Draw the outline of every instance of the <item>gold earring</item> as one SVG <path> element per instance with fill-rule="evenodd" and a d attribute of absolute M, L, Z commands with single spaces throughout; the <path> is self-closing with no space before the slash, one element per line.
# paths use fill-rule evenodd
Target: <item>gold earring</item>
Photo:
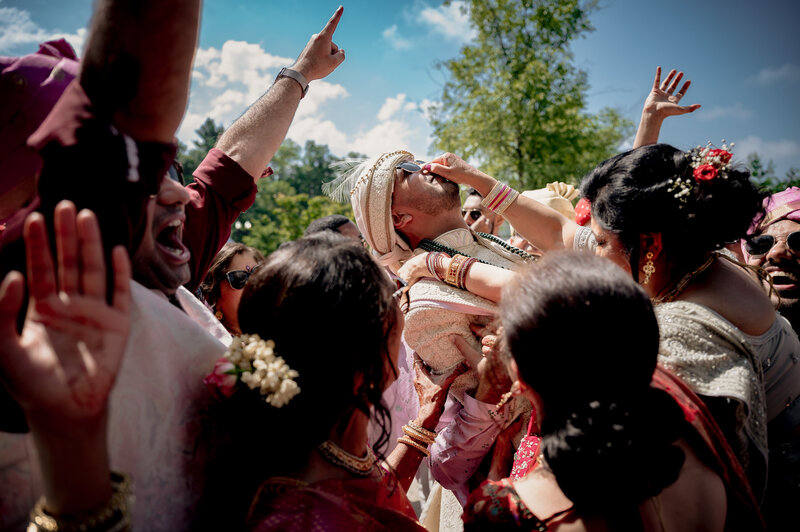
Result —
<path fill-rule="evenodd" d="M 647 260 L 643 268 L 645 275 L 644 279 L 642 284 L 647 285 L 650 281 L 652 275 L 656 269 L 653 262 L 653 252 L 647 252 L 646 257 Z"/>
<path fill-rule="evenodd" d="M 224 316 L 220 309 L 215 312 L 215 317 L 221 322 Z"/>

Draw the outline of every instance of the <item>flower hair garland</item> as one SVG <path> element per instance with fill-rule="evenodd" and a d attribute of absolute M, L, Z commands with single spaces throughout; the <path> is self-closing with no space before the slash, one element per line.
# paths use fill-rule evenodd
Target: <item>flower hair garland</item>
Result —
<path fill-rule="evenodd" d="M 693 177 L 695 182 L 711 181 L 718 178 L 727 179 L 729 171 L 731 167 L 730 163 L 732 156 L 731 152 L 735 144 L 727 145 L 724 138 L 720 148 L 714 148 L 710 140 L 705 147 L 698 146 L 685 153 L 685 157 L 690 159 L 690 165 L 693 169 Z M 667 189 L 674 193 L 674 197 L 682 203 L 686 203 L 688 197 L 692 192 L 694 185 L 689 178 L 679 178 L 667 180 L 671 186 Z"/>
<path fill-rule="evenodd" d="M 299 374 L 288 366 L 282 357 L 277 356 L 274 351 L 275 345 L 272 340 L 262 340 L 258 334 L 250 335 L 244 334 L 234 338 L 224 356 L 217 361 L 211 374 L 204 378 L 204 382 L 213 393 L 218 393 L 225 397 L 230 397 L 234 393 L 236 384 L 241 381 L 251 389 L 259 389 L 260 394 L 265 397 L 265 401 L 277 409 L 285 405 L 295 396 L 300 393 L 300 388 L 295 381 Z"/>

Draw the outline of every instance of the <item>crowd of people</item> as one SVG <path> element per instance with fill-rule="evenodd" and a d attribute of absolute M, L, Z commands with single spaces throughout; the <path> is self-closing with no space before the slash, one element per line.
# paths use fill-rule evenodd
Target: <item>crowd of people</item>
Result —
<path fill-rule="evenodd" d="M 199 0 L 148 1 L 99 0 L 81 61 L 64 41 L 46 42 L 35 55 L 1 59 L 7 148 L 1 155 L 0 250 L 0 530 L 444 530 L 791 530 L 800 481 L 800 188 L 764 197 L 725 144 L 683 150 L 657 142 L 663 120 L 699 109 L 680 104 L 690 85 L 677 71 L 656 72 L 632 149 L 597 164 L 576 187 L 561 182 L 521 193 L 448 152 L 426 162 L 401 149 L 342 167 L 338 179 L 325 185 L 332 198 L 351 203 L 353 219 L 335 214 L 312 222 L 304 235 L 269 254 L 230 240 L 232 223 L 255 201 L 258 181 L 283 140 L 309 84 L 330 74 L 346 57 L 333 40 L 341 7 L 259 99 L 227 129 L 185 186 L 174 137 L 186 104 L 201 7 Z"/>

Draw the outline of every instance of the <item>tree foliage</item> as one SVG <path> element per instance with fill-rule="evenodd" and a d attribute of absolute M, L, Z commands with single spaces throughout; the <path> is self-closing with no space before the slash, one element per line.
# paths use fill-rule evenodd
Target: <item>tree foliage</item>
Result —
<path fill-rule="evenodd" d="M 784 177 L 778 177 L 775 170 L 775 166 L 772 159 L 765 163 L 762 158 L 758 153 L 752 153 L 747 156 L 746 168 L 750 173 L 751 179 L 756 182 L 760 189 L 767 194 L 773 194 L 784 190 L 793 186 L 800 187 L 800 169 L 793 167 L 789 168 Z"/>
<path fill-rule="evenodd" d="M 242 214 L 234 225 L 231 239 L 255 247 L 266 254 L 271 253 L 282 243 L 301 237 L 309 223 L 317 218 L 333 214 L 341 214 L 353 218 L 350 206 L 337 203 L 322 195 L 320 189 L 322 183 L 333 178 L 331 163 L 339 159 L 330 153 L 327 145 L 319 145 L 309 140 L 303 149 L 290 139 L 286 139 L 270 163 L 275 174 L 259 181 L 255 203 L 247 212 Z"/>
<path fill-rule="evenodd" d="M 198 139 L 194 141 L 195 147 L 189 150 L 185 144 L 179 141 L 179 148 L 177 158 L 182 165 L 185 178 L 187 183 L 191 181 L 193 173 L 208 153 L 215 145 L 217 141 L 224 131 L 223 125 L 217 125 L 211 118 L 207 118 L 199 128 L 195 130 Z"/>
<path fill-rule="evenodd" d="M 633 125 L 615 110 L 605 109 L 596 115 L 585 112 L 586 74 L 572 64 L 571 42 L 592 29 L 589 18 L 595 3 L 578 0 L 472 0 L 468 2 L 470 18 L 478 36 L 473 42 L 463 47 L 459 57 L 438 65 L 449 74 L 443 90 L 441 106 L 431 109 L 436 149 L 455 152 L 466 158 L 476 158 L 488 173 L 523 188 L 540 188 L 550 181 L 559 180 L 574 183 L 597 163 L 613 154 L 624 139 L 632 133 Z"/>

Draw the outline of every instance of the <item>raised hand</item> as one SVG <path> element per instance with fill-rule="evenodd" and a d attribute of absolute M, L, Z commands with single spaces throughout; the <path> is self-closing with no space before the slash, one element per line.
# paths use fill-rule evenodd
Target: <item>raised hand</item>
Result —
<path fill-rule="evenodd" d="M 130 263 L 123 247 L 113 250 L 114 288 L 113 303 L 109 305 L 106 299 L 106 272 L 98 221 L 92 212 L 85 210 L 77 214 L 74 204 L 64 200 L 54 209 L 58 268 L 54 268 L 43 216 L 37 213 L 30 215 L 26 221 L 24 234 L 27 258 L 29 305 L 21 335 L 16 331 L 16 318 L 23 299 L 23 277 L 17 272 L 10 273 L 0 287 L 0 377 L 11 394 L 21 405 L 29 418 L 45 419 L 60 427 L 67 427 L 76 422 L 92 420 L 105 414 L 107 400 L 120 366 L 130 327 Z"/>
<path fill-rule="evenodd" d="M 687 80 L 679 90 L 675 92 L 684 74 L 673 69 L 668 73 L 666 78 L 661 83 L 661 67 L 658 66 L 654 80 L 653 87 L 644 104 L 643 113 L 649 113 L 664 117 L 690 113 L 700 108 L 700 104 L 694 104 L 682 107 L 679 103 L 686 93 L 691 84 L 691 80 Z"/>
<path fill-rule="evenodd" d="M 645 101 L 640 122 L 637 131 L 633 148 L 657 143 L 663 121 L 666 117 L 681 115 L 693 112 L 701 107 L 698 103 L 685 106 L 679 105 L 691 84 L 690 80 L 686 81 L 677 92 L 675 92 L 683 77 L 683 72 L 678 72 L 674 69 L 670 71 L 665 79 L 661 82 L 661 68 L 659 65 L 655 76 L 652 89 Z"/>
<path fill-rule="evenodd" d="M 308 81 L 324 78 L 339 66 L 345 60 L 345 52 L 332 41 L 333 36 L 343 12 L 343 7 L 340 5 L 321 32 L 312 36 L 292 68 L 304 75 Z"/>

